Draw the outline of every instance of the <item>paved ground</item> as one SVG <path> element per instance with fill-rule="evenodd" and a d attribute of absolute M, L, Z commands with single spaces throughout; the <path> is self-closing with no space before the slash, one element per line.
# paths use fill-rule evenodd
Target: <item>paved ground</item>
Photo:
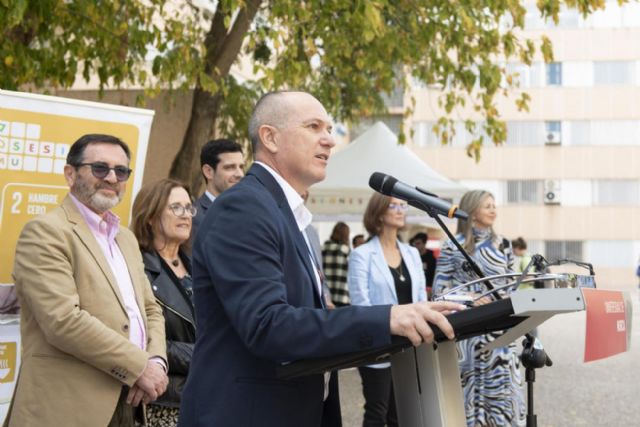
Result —
<path fill-rule="evenodd" d="M 574 313 L 553 317 L 539 328 L 540 337 L 555 366 L 537 370 L 537 380 L 535 384 L 535 411 L 538 416 L 538 427 L 576 427 L 589 426 L 628 427 L 640 425 L 638 418 L 638 397 L 640 393 L 640 308 L 638 292 L 634 289 L 631 293 L 634 303 L 635 317 L 633 321 L 631 351 L 604 360 L 583 364 L 585 317 L 585 313 Z M 360 379 L 357 370 L 341 371 L 340 384 L 344 427 L 361 426 L 363 401 L 361 393 Z"/>

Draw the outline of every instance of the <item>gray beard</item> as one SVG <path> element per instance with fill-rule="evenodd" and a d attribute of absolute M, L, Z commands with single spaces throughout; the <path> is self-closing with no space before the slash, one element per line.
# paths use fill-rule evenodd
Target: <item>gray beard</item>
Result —
<path fill-rule="evenodd" d="M 124 196 L 123 192 L 118 192 L 116 196 L 111 197 L 105 196 L 97 192 L 99 189 L 90 188 L 83 182 L 79 181 L 72 189 L 75 196 L 83 203 L 96 212 L 103 213 L 117 206 Z"/>
<path fill-rule="evenodd" d="M 90 196 L 88 203 L 90 207 L 98 212 L 102 213 L 107 211 L 113 208 L 118 205 L 121 200 L 121 195 L 119 194 L 113 197 L 107 197 L 98 193 L 94 193 L 94 194 Z"/>

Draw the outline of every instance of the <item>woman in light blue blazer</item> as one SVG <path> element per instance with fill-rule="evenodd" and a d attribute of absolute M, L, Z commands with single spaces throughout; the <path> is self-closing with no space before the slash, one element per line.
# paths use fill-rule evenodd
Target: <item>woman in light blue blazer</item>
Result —
<path fill-rule="evenodd" d="M 405 224 L 406 213 L 408 206 L 404 201 L 375 193 L 370 199 L 364 214 L 364 225 L 371 236 L 370 240 L 350 253 L 348 267 L 348 285 L 352 305 L 366 305 L 405 304 L 426 300 L 426 285 L 420 255 L 416 249 L 398 240 L 398 232 Z M 398 426 L 393 392 L 390 363 L 383 363 L 359 368 L 365 400 L 365 410 L 363 426 Z"/>

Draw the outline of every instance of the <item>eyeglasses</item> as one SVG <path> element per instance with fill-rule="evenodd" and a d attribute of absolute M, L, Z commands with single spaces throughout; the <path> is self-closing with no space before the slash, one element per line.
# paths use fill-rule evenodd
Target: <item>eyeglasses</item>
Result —
<path fill-rule="evenodd" d="M 395 203 L 390 203 L 388 207 L 389 210 L 395 210 L 399 212 L 405 212 L 408 210 L 408 206 L 407 204 Z"/>
<path fill-rule="evenodd" d="M 132 171 L 132 170 L 125 166 L 116 166 L 112 168 L 105 163 L 101 162 L 96 162 L 92 163 L 81 163 L 74 166 L 76 169 L 85 166 L 90 166 L 92 174 L 95 178 L 101 179 L 105 179 L 109 174 L 112 169 L 115 174 L 117 181 L 122 182 L 127 181 Z"/>
<path fill-rule="evenodd" d="M 183 206 L 184 205 L 177 203 L 175 203 L 168 206 L 168 207 L 172 212 L 175 216 L 180 217 L 185 216 L 183 215 L 187 214 L 191 217 L 195 216 L 197 212 L 197 208 L 191 205 Z"/>

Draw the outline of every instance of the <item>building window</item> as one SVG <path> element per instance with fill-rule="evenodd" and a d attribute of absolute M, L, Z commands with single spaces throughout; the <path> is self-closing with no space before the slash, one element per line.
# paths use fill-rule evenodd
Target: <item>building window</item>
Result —
<path fill-rule="evenodd" d="M 591 143 L 594 145 L 637 145 L 640 141 L 640 121 L 626 120 L 608 120 L 604 121 L 591 121 Z"/>
<path fill-rule="evenodd" d="M 362 118 L 358 123 L 353 124 L 350 128 L 350 138 L 352 141 L 364 133 L 377 122 L 380 121 L 384 123 L 396 136 L 399 134 L 401 124 L 403 119 L 401 114 L 390 114 L 386 115 Z"/>
<path fill-rule="evenodd" d="M 570 145 L 587 145 L 591 144 L 591 126 L 592 122 L 584 120 L 577 121 L 573 121 L 569 122 L 570 134 Z"/>
<path fill-rule="evenodd" d="M 439 145 L 439 141 L 436 135 L 433 131 L 434 122 L 422 121 L 418 122 L 414 122 L 413 127 L 413 139 L 415 146 L 420 147 L 435 147 Z"/>
<path fill-rule="evenodd" d="M 603 120 L 585 121 L 569 121 L 571 145 L 605 145 L 609 146 L 618 145 L 636 145 L 640 144 L 640 121 L 636 120 Z"/>
<path fill-rule="evenodd" d="M 382 92 L 381 96 L 386 107 L 389 108 L 400 108 L 404 107 L 404 88 L 399 84 L 394 86 L 394 88 L 391 93 Z"/>
<path fill-rule="evenodd" d="M 579 13 L 576 9 L 569 9 L 565 6 L 562 6 L 559 15 L 559 22 L 557 26 L 559 28 L 579 28 L 581 24 L 581 21 Z M 548 21 L 553 22 L 552 19 Z"/>
<path fill-rule="evenodd" d="M 506 66 L 507 72 L 511 75 L 514 82 L 518 87 L 522 88 L 526 88 L 531 87 L 531 78 L 530 76 L 532 67 L 522 63 L 508 63 Z M 506 85 L 506 81 L 502 84 Z"/>
<path fill-rule="evenodd" d="M 637 180 L 597 180 L 593 182 L 593 205 L 598 206 L 627 206 L 640 204 L 640 182 Z"/>
<path fill-rule="evenodd" d="M 543 254 L 548 261 L 552 262 L 563 259 L 567 259 L 575 261 L 583 261 L 583 241 L 556 241 L 552 240 L 550 241 L 545 241 L 545 250 Z"/>
<path fill-rule="evenodd" d="M 545 124 L 545 128 L 547 133 L 552 132 L 556 132 L 560 133 L 561 131 L 561 122 L 559 121 L 546 121 Z"/>
<path fill-rule="evenodd" d="M 546 84 L 552 86 L 558 86 L 562 85 L 562 63 L 555 62 L 553 63 L 546 64 Z"/>
<path fill-rule="evenodd" d="M 483 128 L 485 122 L 476 122 L 474 133 L 468 132 L 463 121 L 455 121 L 454 128 L 449 143 L 451 147 L 463 148 L 470 144 L 473 140 L 482 136 L 485 143 L 490 140 Z M 440 137 L 434 133 L 435 122 L 419 121 L 421 122 L 414 122 L 413 127 L 414 134 L 413 139 L 415 145 L 419 147 L 433 147 L 442 145 Z"/>
<path fill-rule="evenodd" d="M 540 204 L 542 201 L 542 181 L 538 180 L 509 180 L 506 182 L 507 186 L 507 203 L 514 204 Z"/>
<path fill-rule="evenodd" d="M 628 85 L 633 83 L 635 71 L 634 62 L 626 61 L 596 61 L 594 64 L 594 85 Z"/>
<path fill-rule="evenodd" d="M 545 139 L 545 132 L 544 123 L 540 121 L 511 121 L 507 123 L 507 136 L 506 145 L 513 145 L 522 146 L 527 145 L 542 145 Z"/>
<path fill-rule="evenodd" d="M 451 145 L 455 147 L 465 147 L 470 144 L 473 140 L 483 136 L 485 144 L 489 140 L 486 134 L 483 130 L 484 123 L 480 122 L 475 123 L 475 128 L 474 133 L 469 132 L 465 127 L 465 123 L 461 121 L 457 121 L 455 124 L 455 135 Z"/>

